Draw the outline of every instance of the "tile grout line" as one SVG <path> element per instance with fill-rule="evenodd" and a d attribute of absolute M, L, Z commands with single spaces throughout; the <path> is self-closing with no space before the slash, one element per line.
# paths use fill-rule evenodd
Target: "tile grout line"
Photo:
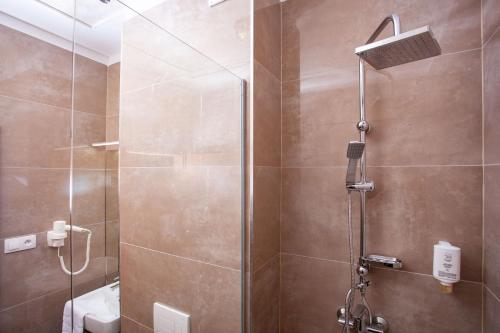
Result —
<path fill-rule="evenodd" d="M 66 112 L 72 112 L 71 108 L 70 107 L 66 107 L 50 104 L 28 99 L 12 96 L 0 94 L 0 98 L 3 98 L 26 103 L 40 105 L 46 106 Z M 98 118 L 106 118 L 106 116 L 100 115 L 92 112 L 75 109 L 73 111 L 76 112 L 94 116 Z M 46 111 L 41 111 L 44 112 Z"/>
<path fill-rule="evenodd" d="M 485 283 L 484 287 L 487 291 L 488 292 L 496 299 L 496 301 L 500 303 L 500 296 L 497 296 Z"/>
<path fill-rule="evenodd" d="M 279 256 L 279 252 L 272 256 L 257 268 L 252 272 L 252 274 L 256 274 L 269 264 L 278 256 Z"/>
<path fill-rule="evenodd" d="M 286 255 L 298 257 L 315 260 L 320 261 L 324 261 L 328 262 L 341 264 L 350 265 L 350 263 L 345 261 L 316 257 L 308 256 L 297 254 L 290 253 L 286 252 L 282 252 L 283 255 Z M 424 273 L 410 271 L 404 270 L 399 270 L 381 267 L 373 266 L 374 269 L 378 270 L 382 270 L 393 271 L 399 273 L 403 273 L 423 276 L 433 278 L 433 275 Z M 462 282 L 482 285 L 482 282 L 463 279 L 459 281 Z"/>
<path fill-rule="evenodd" d="M 173 257 L 179 259 L 181 259 L 189 261 L 207 265 L 227 270 L 234 272 L 240 272 L 240 270 L 238 269 L 223 266 L 207 262 L 192 258 L 182 256 L 178 255 L 149 248 L 122 241 L 120 241 L 120 244 L 122 244 L 133 247 L 148 251 L 154 252 L 159 254 Z"/>
<path fill-rule="evenodd" d="M 482 167 L 482 164 L 453 164 L 445 165 L 447 164 L 424 165 L 419 165 L 414 165 L 367 165 L 367 168 L 429 168 L 464 167 Z M 288 169 L 320 169 L 324 168 L 335 169 L 347 169 L 347 166 L 337 165 L 330 165 L 308 166 L 290 166 L 285 166 L 281 168 Z M 494 164 L 495 166 L 498 164 Z"/>
<path fill-rule="evenodd" d="M 284 84 L 287 84 L 295 82 L 300 82 L 300 81 L 313 79 L 326 76 L 332 75 L 336 73 L 335 70 L 325 70 L 327 71 L 323 71 L 315 73 L 310 74 L 303 77 L 296 78 L 283 81 Z M 460 54 L 469 52 L 478 51 L 482 49 L 483 45 L 480 46 L 482 47 L 473 48 L 457 51 L 446 53 L 439 55 L 439 57 L 443 57 L 448 56 Z"/>
<path fill-rule="evenodd" d="M 121 315 L 121 316 L 126 318 L 127 319 L 144 328 L 149 329 L 147 330 L 153 331 L 153 328 L 150 328 L 150 327 L 139 322 L 126 315 L 122 314 Z"/>

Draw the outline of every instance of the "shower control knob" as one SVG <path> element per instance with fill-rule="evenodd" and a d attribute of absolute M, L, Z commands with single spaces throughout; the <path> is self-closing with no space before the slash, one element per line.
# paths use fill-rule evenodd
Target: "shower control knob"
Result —
<path fill-rule="evenodd" d="M 369 272 L 368 268 L 364 266 L 358 266 L 356 270 L 357 274 L 360 276 L 366 276 Z"/>
<path fill-rule="evenodd" d="M 368 122 L 364 120 L 358 122 L 356 127 L 357 127 L 358 130 L 364 132 L 368 132 L 370 128 L 370 126 Z"/>

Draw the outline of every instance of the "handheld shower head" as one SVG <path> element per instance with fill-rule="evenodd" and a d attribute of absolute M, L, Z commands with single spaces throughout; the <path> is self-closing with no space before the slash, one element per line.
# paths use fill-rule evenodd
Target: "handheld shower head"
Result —
<path fill-rule="evenodd" d="M 365 145 L 366 144 L 358 141 L 350 141 L 348 145 L 347 153 L 347 157 L 349 160 L 346 178 L 346 185 L 355 184 L 356 180 L 357 161 L 363 156 Z"/>

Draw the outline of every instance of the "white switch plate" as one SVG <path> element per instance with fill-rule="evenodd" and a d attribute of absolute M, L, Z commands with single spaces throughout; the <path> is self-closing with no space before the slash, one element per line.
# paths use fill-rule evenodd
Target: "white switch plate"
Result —
<path fill-rule="evenodd" d="M 36 247 L 36 235 L 32 234 L 34 235 L 29 235 L 11 238 L 5 239 L 4 242 L 4 253 L 9 253 L 26 250 L 31 249 Z"/>
<path fill-rule="evenodd" d="M 227 0 L 208 0 L 208 5 L 211 7 L 215 6 Z"/>
<path fill-rule="evenodd" d="M 154 305 L 154 333 L 190 333 L 190 315 L 187 314 L 167 306 L 156 302 Z"/>

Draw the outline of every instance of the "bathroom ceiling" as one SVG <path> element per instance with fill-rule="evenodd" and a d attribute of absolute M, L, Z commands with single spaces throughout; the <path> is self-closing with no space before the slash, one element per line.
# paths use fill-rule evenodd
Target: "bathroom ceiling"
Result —
<path fill-rule="evenodd" d="M 108 65 L 120 60 L 121 35 L 122 23 L 135 15 L 133 11 L 121 4 L 117 0 L 113 0 L 109 3 L 105 4 L 99 0 L 76 0 L 76 8 L 73 0 L 1 0 L 0 5 L 0 23 L 66 49 L 72 50 L 73 32 L 73 14 L 76 10 L 76 21 L 75 32 L 76 52 L 92 59 Z M 143 12 L 165 1 L 166 0 L 127 0 L 125 4 L 138 12 Z"/>

